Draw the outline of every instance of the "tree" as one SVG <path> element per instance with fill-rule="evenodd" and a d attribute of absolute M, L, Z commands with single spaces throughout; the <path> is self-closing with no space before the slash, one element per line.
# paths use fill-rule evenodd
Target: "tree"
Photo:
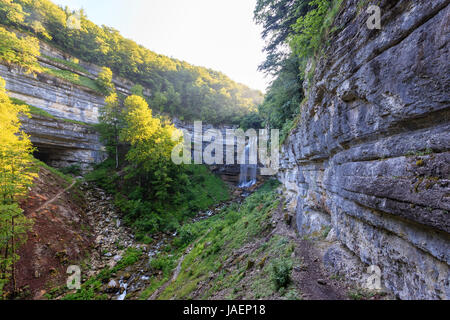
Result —
<path fill-rule="evenodd" d="M 0 43 L 2 44 L 0 47 L 0 61 L 10 67 L 18 67 L 28 73 L 42 71 L 38 63 L 37 58 L 40 54 L 39 47 L 39 43 L 38 39 L 30 36 L 19 38 L 12 32 L 7 31 L 4 27 L 0 27 Z"/>
<path fill-rule="evenodd" d="M 131 91 L 132 95 L 136 95 L 139 96 L 144 97 L 143 89 L 144 91 L 144 89 L 142 85 L 138 84 L 134 85 L 131 89 Z"/>
<path fill-rule="evenodd" d="M 146 190 L 146 200 L 153 200 L 157 204 L 166 200 L 180 188 L 178 181 L 182 178 L 182 166 L 175 165 L 171 159 L 171 154 L 173 149 L 179 142 L 172 139 L 177 129 L 168 122 L 163 122 L 159 119 L 152 116 L 152 111 L 142 97 L 136 96 L 130 96 L 124 101 L 125 125 L 121 131 L 120 138 L 131 146 L 125 158 L 130 162 L 128 180 L 137 181 L 139 186 Z"/>
<path fill-rule="evenodd" d="M 300 111 L 300 104 L 304 96 L 302 88 L 303 81 L 300 70 L 300 61 L 294 54 L 290 58 L 285 60 L 277 78 L 273 82 L 269 88 L 268 92 L 264 101 L 259 107 L 259 115 L 263 118 L 265 126 L 272 128 L 280 129 Z"/>
<path fill-rule="evenodd" d="M 4 286 L 12 276 L 13 290 L 15 290 L 15 275 L 14 264 L 19 258 L 16 252 L 17 248 L 26 241 L 26 232 L 31 228 L 31 221 L 24 216 L 22 211 L 19 206 L 17 201 L 26 195 L 28 187 L 32 185 L 34 179 L 37 175 L 34 170 L 33 160 L 31 153 L 33 149 L 30 141 L 28 137 L 24 132 L 20 130 L 20 115 L 28 115 L 28 109 L 26 106 L 16 105 L 12 103 L 6 93 L 4 80 L 0 78 L 0 294 Z"/>
<path fill-rule="evenodd" d="M 258 0 L 254 12 L 254 18 L 255 22 L 263 27 L 262 37 L 266 41 L 266 45 L 264 49 L 267 55 L 266 60 L 259 66 L 259 70 L 271 74 L 276 75 L 280 70 L 284 61 L 289 58 L 291 51 L 287 45 L 289 37 L 293 32 L 292 27 L 297 21 L 301 17 L 307 13 L 310 8 L 308 4 L 310 0 Z"/>
<path fill-rule="evenodd" d="M 172 140 L 172 136 L 176 128 L 172 125 L 163 122 L 159 119 L 153 117 L 152 112 L 147 103 L 142 97 L 136 96 L 129 96 L 124 103 L 125 114 L 124 118 L 126 126 L 122 129 L 120 136 L 123 141 L 130 144 L 131 148 L 127 155 L 128 160 L 139 165 L 145 171 L 149 171 L 152 162 L 161 160 L 170 161 L 172 148 L 177 144 Z"/>
<path fill-rule="evenodd" d="M 88 19 L 86 13 L 82 10 L 76 13 L 77 21 L 80 21 L 79 28 L 74 28 L 66 23 L 75 13 L 67 9 L 62 9 L 48 0 L 0 0 L 0 21 L 4 24 L 26 32 L 46 41 L 50 40 L 61 49 L 85 61 L 109 68 L 115 74 L 128 79 L 155 93 L 161 92 L 159 104 L 155 105 L 151 102 L 154 109 L 162 110 L 187 121 L 202 119 L 212 124 L 227 123 L 239 123 L 242 116 L 251 112 L 260 101 L 260 92 L 234 82 L 222 73 L 205 68 L 194 66 L 182 61 L 157 54 L 124 37 L 115 29 L 104 26 L 98 26 Z M 98 84 L 106 96 L 112 93 L 112 73 L 104 69 L 98 79 Z M 141 95 L 140 91 L 132 92 L 136 95 Z M 217 103 L 222 99 L 223 104 Z M 226 92 L 224 96 L 222 90 Z"/>
<path fill-rule="evenodd" d="M 0 0 L 0 13 L 1 21 L 7 21 L 13 24 L 19 24 L 23 23 L 27 14 L 23 11 L 23 9 L 21 5 L 17 3 L 15 3 L 11 0 Z"/>
<path fill-rule="evenodd" d="M 324 21 L 327 13 L 331 7 L 333 1 L 325 0 L 313 0 L 308 4 L 313 8 L 303 16 L 299 17 L 295 24 L 293 26 L 293 33 L 290 40 L 290 45 L 296 55 L 300 58 L 306 58 L 317 50 L 321 42 L 322 31 L 324 30 Z M 338 6 L 334 7 L 338 9 Z M 330 18 L 330 23 L 332 22 Z"/>
<path fill-rule="evenodd" d="M 115 87 L 112 81 L 113 75 L 113 74 L 110 68 L 106 67 L 102 67 L 101 70 L 98 75 L 96 80 L 97 84 L 101 90 L 105 95 L 109 95 L 113 93 L 115 91 Z"/>
<path fill-rule="evenodd" d="M 105 99 L 105 106 L 100 109 L 99 123 L 99 127 L 102 139 L 102 141 L 105 145 L 108 153 L 110 157 L 114 158 L 116 163 L 116 168 L 119 168 L 119 132 L 121 128 L 122 122 L 122 116 L 121 107 L 117 97 L 117 93 L 112 93 L 107 97 Z"/>

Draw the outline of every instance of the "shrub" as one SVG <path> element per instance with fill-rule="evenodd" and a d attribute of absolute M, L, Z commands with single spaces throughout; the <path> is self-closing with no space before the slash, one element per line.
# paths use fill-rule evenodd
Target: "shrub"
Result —
<path fill-rule="evenodd" d="M 64 174 L 71 174 L 77 176 L 81 175 L 81 166 L 79 165 L 72 165 L 61 169 L 60 171 Z"/>
<path fill-rule="evenodd" d="M 194 227 L 192 224 L 188 224 L 181 227 L 178 232 L 178 236 L 174 241 L 174 246 L 178 247 L 182 247 L 191 242 L 195 239 L 196 235 L 195 230 L 194 232 Z"/>
<path fill-rule="evenodd" d="M 175 266 L 175 262 L 173 257 L 166 256 L 162 256 L 162 257 L 157 258 L 150 261 L 150 266 L 154 269 L 160 271 L 162 271 L 164 275 L 168 275 L 173 270 Z"/>
<path fill-rule="evenodd" d="M 114 85 L 112 82 L 113 74 L 111 70 L 107 67 L 102 67 L 102 68 L 96 80 L 96 84 L 105 95 L 110 95 L 115 89 Z"/>
<path fill-rule="evenodd" d="M 277 290 L 284 288 L 288 285 L 291 280 L 292 263 L 291 260 L 285 258 L 283 259 L 278 259 L 274 260 L 270 266 L 270 278 L 276 289 Z"/>

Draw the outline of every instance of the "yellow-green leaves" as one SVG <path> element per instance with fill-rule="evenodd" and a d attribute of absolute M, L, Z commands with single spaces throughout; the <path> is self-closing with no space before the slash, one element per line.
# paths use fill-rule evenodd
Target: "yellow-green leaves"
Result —
<path fill-rule="evenodd" d="M 31 171 L 32 161 L 32 145 L 28 137 L 24 132 L 20 130 L 20 122 L 19 115 L 28 115 L 28 106 L 12 104 L 4 88 L 4 81 L 0 77 L 0 171 L 0 202 L 10 202 L 25 194 L 29 185 L 31 185 L 33 180 L 37 175 Z"/>
<path fill-rule="evenodd" d="M 131 148 L 127 155 L 127 159 L 132 162 L 141 164 L 147 169 L 153 161 L 158 160 L 170 161 L 171 152 L 176 143 L 172 140 L 172 136 L 176 128 L 171 124 L 163 122 L 159 119 L 153 117 L 152 112 L 145 100 L 139 96 L 134 95 L 127 98 L 124 103 L 125 111 L 125 126 L 121 132 L 121 140 L 130 144 Z"/>
<path fill-rule="evenodd" d="M 115 88 L 113 83 L 112 82 L 113 75 L 112 70 L 106 67 L 102 67 L 102 68 L 97 78 L 97 85 L 98 85 L 104 94 L 109 95 L 115 91 Z"/>
<path fill-rule="evenodd" d="M 12 32 L 7 31 L 5 28 L 0 27 L 0 61 L 5 64 L 11 67 L 18 66 L 28 73 L 33 72 L 39 72 L 41 69 L 37 61 L 37 57 L 40 55 L 39 46 L 39 42 L 36 38 L 29 36 L 23 38 L 19 38 Z"/>
<path fill-rule="evenodd" d="M 33 149 L 30 141 L 28 137 L 24 132 L 20 130 L 20 115 L 28 115 L 28 107 L 21 105 L 17 105 L 12 103 L 6 93 L 4 86 L 5 82 L 0 77 L 0 299 L 3 287 L 11 275 L 12 267 L 19 257 L 16 253 L 18 246 L 24 242 L 26 234 L 30 227 L 31 223 L 23 214 L 18 204 L 18 200 L 27 194 L 28 187 L 32 185 L 34 178 L 38 175 L 34 172 L 33 159 L 31 153 Z"/>

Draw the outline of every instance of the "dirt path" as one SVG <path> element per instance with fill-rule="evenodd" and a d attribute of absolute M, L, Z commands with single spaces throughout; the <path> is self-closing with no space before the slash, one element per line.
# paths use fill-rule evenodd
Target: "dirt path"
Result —
<path fill-rule="evenodd" d="M 296 256 L 300 257 L 302 263 L 302 267 L 293 270 L 293 280 L 302 294 L 304 300 L 344 300 L 348 299 L 345 286 L 336 280 L 332 280 L 323 269 L 322 261 L 312 241 L 308 240 L 297 240 L 297 246 L 295 252 Z"/>
<path fill-rule="evenodd" d="M 302 298 L 306 300 L 344 300 L 348 299 L 346 286 L 342 283 L 335 279 L 330 278 L 323 266 L 321 257 L 317 248 L 313 240 L 301 239 L 295 231 L 295 226 L 289 225 L 285 222 L 284 215 L 281 204 L 277 211 L 276 218 L 278 222 L 274 234 L 285 236 L 296 242 L 295 256 L 302 261 L 302 265 L 293 269 L 292 279 L 296 286 L 298 291 L 302 293 Z"/>
<path fill-rule="evenodd" d="M 57 194 L 51 199 L 45 202 L 45 203 L 35 210 L 31 212 L 31 216 L 32 215 L 40 211 L 57 200 L 60 196 L 71 189 L 76 184 L 78 180 L 74 180 L 70 186 L 65 189 L 61 191 Z"/>

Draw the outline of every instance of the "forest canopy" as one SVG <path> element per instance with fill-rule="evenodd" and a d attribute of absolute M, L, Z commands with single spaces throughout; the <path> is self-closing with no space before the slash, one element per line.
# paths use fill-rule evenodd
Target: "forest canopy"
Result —
<path fill-rule="evenodd" d="M 262 36 L 266 43 L 264 50 L 266 54 L 266 60 L 260 65 L 259 70 L 276 78 L 269 87 L 263 103 L 259 105 L 258 111 L 264 126 L 281 129 L 281 139 L 283 140 L 296 123 L 295 119 L 299 116 L 302 102 L 306 98 L 302 87 L 305 79 L 309 80 L 314 73 L 314 68 L 322 47 L 327 43 L 326 39 L 335 31 L 331 27 L 335 17 L 339 10 L 342 0 L 258 0 L 254 12 L 254 19 L 257 24 L 261 25 L 263 29 Z M 309 73 L 305 72 L 307 64 L 311 65 Z"/>
<path fill-rule="evenodd" d="M 235 82 L 222 73 L 207 68 L 190 65 L 186 62 L 164 56 L 151 51 L 131 40 L 124 37 L 116 30 L 110 27 L 97 25 L 88 19 L 85 11 L 74 12 L 67 8 L 62 8 L 48 0 L 0 0 L 0 23 L 31 34 L 87 62 L 110 68 L 114 74 L 128 79 L 150 90 L 152 96 L 147 98 L 151 108 L 155 111 L 172 115 L 186 121 L 199 120 L 214 124 L 225 123 L 239 123 L 242 118 L 257 110 L 257 105 L 264 99 L 261 92 Z"/>

